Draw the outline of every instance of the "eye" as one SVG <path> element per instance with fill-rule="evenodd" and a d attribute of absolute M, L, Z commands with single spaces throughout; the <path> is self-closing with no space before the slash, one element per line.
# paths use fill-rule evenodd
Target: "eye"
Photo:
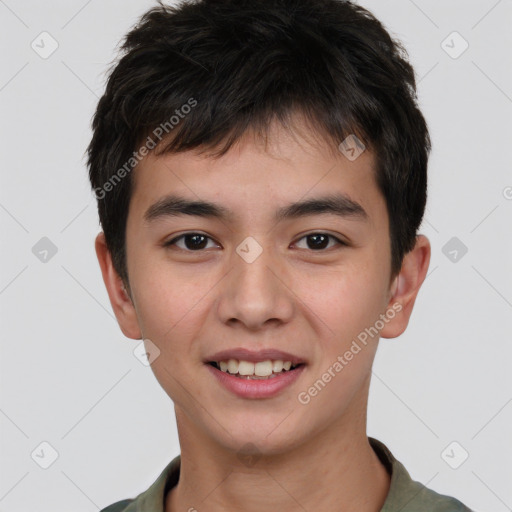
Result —
<path fill-rule="evenodd" d="M 192 232 L 183 234 L 169 241 L 164 243 L 164 247 L 167 247 L 175 245 L 179 248 L 186 251 L 193 252 L 197 252 L 210 247 L 208 247 L 208 240 L 213 242 L 213 239 L 203 234 L 199 233 Z"/>
<path fill-rule="evenodd" d="M 306 240 L 306 247 L 298 247 L 316 251 L 320 251 L 333 246 L 329 246 L 329 239 L 333 240 L 339 245 L 346 246 L 347 244 L 342 241 L 338 238 L 332 235 L 326 233 L 322 233 L 312 233 L 304 236 L 298 241 Z"/>
<path fill-rule="evenodd" d="M 164 247 L 176 246 L 180 249 L 189 252 L 199 252 L 205 249 L 219 247 L 213 239 L 202 233 L 191 232 L 185 233 L 164 243 Z M 302 249 L 307 249 L 315 251 L 322 251 L 326 249 L 331 248 L 336 245 L 346 246 L 347 244 L 333 235 L 319 232 L 309 234 L 302 237 L 295 245 Z M 306 240 L 306 246 L 302 246 L 298 245 L 302 240 Z M 208 245 L 210 241 L 214 245 Z M 333 245 L 330 241 L 334 242 Z"/>

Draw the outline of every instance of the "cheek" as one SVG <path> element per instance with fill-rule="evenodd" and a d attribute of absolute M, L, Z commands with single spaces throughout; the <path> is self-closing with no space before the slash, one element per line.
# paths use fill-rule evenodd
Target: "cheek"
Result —
<path fill-rule="evenodd" d="M 334 341 L 336 345 L 349 343 L 362 330 L 374 324 L 382 309 L 384 295 L 381 288 L 383 283 L 382 276 L 376 275 L 375 269 L 365 265 L 347 267 L 333 272 L 305 274 L 309 276 L 306 280 L 303 275 L 295 281 L 303 283 L 296 292 L 307 309 L 314 314 L 324 325 L 327 338 Z"/>
<path fill-rule="evenodd" d="M 178 337 L 185 340 L 186 331 L 199 325 L 197 318 L 204 309 L 208 299 L 208 291 L 215 285 L 215 280 L 198 272 L 191 273 L 161 262 L 152 265 L 146 264 L 135 272 L 135 291 L 137 314 L 145 336 L 151 339 L 159 340 L 162 345 L 168 346 L 173 338 Z"/>
<path fill-rule="evenodd" d="M 307 305 L 328 327 L 318 339 L 317 352 L 318 356 L 317 363 L 311 369 L 311 373 L 305 388 L 301 390 L 303 399 L 309 401 L 304 410 L 315 410 L 314 414 L 307 415 L 304 419 L 306 428 L 317 429 L 319 424 L 328 424 L 341 416 L 351 407 L 362 401 L 353 399 L 357 395 L 364 396 L 368 379 L 371 374 L 371 369 L 377 347 L 377 337 L 365 337 L 366 329 L 374 325 L 380 314 L 382 305 L 380 287 L 382 283 L 369 269 L 362 266 L 359 270 L 341 271 L 330 275 L 321 280 L 317 277 L 311 277 L 311 282 L 323 282 L 324 286 L 315 294 L 309 292 Z"/>
<path fill-rule="evenodd" d="M 152 370 L 157 380 L 169 396 L 179 404 L 186 404 L 189 399 L 188 389 L 194 388 L 194 373 L 190 371 L 191 361 L 200 360 L 193 341 L 200 339 L 200 330 L 206 320 L 206 316 L 210 310 L 208 290 L 212 288 L 216 281 L 178 270 L 176 268 L 170 269 L 170 265 L 147 265 L 143 270 L 139 269 L 136 281 L 141 284 L 136 290 L 137 314 L 144 337 L 150 339 L 158 348 L 159 354 L 152 364 Z M 202 390 L 196 390 L 198 399 Z"/>

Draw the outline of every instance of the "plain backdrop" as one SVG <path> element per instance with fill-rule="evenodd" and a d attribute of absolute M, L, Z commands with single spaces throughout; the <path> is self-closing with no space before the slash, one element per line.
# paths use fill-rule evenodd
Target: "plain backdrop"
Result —
<path fill-rule="evenodd" d="M 41 2 L 34 0 L 0 0 L 1 64 L 0 68 L 1 150 L 0 222 L 2 247 L 0 271 L 1 351 L 0 425 L 1 437 L 0 511 L 24 512 L 28 510 L 92 512 L 120 499 L 133 497 L 147 488 L 179 449 L 172 403 L 149 370 L 132 354 L 139 341 L 124 338 L 112 313 L 92 244 L 99 229 L 95 200 L 88 184 L 84 154 L 91 135 L 90 121 L 99 97 L 103 94 L 106 71 L 121 37 L 153 2 L 142 0 L 82 0 Z M 433 251 L 429 273 L 421 291 L 407 332 L 397 339 L 380 341 L 370 393 L 368 434 L 384 442 L 415 478 L 438 492 L 455 496 L 477 512 L 512 511 L 512 346 L 511 342 L 512 316 L 512 127 L 512 0 L 362 1 L 406 47 L 417 73 L 420 104 L 429 124 L 433 143 L 429 172 L 429 200 L 421 232 L 429 237 Z"/>

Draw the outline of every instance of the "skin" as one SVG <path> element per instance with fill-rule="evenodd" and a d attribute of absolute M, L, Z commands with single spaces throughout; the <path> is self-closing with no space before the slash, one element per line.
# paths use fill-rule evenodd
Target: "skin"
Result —
<path fill-rule="evenodd" d="M 131 339 L 150 339 L 161 351 L 151 365 L 156 377 L 174 403 L 181 450 L 180 483 L 167 494 L 165 512 L 196 510 L 220 511 L 309 510 L 380 511 L 389 490 L 390 478 L 369 444 L 366 433 L 366 412 L 372 365 L 380 338 L 376 336 L 305 406 L 296 399 L 299 393 L 307 390 L 350 347 L 353 340 L 396 303 L 402 307 L 383 327 L 379 336 L 393 339 L 406 329 L 418 291 L 425 278 L 430 260 L 429 239 L 419 234 L 415 248 L 405 256 L 400 274 L 392 278 L 388 217 L 385 201 L 375 183 L 373 154 L 367 149 L 353 162 L 316 142 L 312 142 L 273 124 L 266 144 L 249 132 L 219 160 L 194 152 L 145 157 L 134 172 L 134 187 L 128 215 L 126 236 L 129 285 L 127 292 L 114 268 L 102 232 L 96 238 L 96 251 L 109 297 L 123 334 Z M 203 360 L 215 351 L 242 346 L 250 349 L 277 348 L 300 356 L 308 362 L 300 378 L 272 399 L 244 399 L 231 394 L 211 375 Z M 341 191 L 364 207 L 368 221 L 325 213 L 276 223 L 272 217 L 276 208 L 303 199 Z M 230 223 L 191 216 L 168 217 L 147 225 L 142 217 L 148 207 L 169 192 L 194 200 L 200 199 L 219 203 L 235 214 Z M 163 247 L 163 243 L 187 232 L 199 232 L 211 238 L 203 252 L 187 250 L 183 238 L 178 246 Z M 248 263 L 234 251 L 247 236 L 253 236 L 264 250 L 254 262 Z M 346 242 L 346 247 L 329 238 L 329 247 L 315 250 L 305 234 L 326 233 Z M 249 462 L 240 455 L 257 455 Z"/>

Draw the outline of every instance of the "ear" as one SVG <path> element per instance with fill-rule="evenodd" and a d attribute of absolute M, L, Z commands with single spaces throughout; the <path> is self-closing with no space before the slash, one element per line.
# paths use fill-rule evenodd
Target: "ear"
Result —
<path fill-rule="evenodd" d="M 107 247 L 104 233 L 100 231 L 95 240 L 95 248 L 104 281 L 113 310 L 121 330 L 126 337 L 133 339 L 141 339 L 142 335 L 139 326 L 135 308 L 122 280 L 113 265 L 111 255 Z"/>
<path fill-rule="evenodd" d="M 390 290 L 391 296 L 387 307 L 387 311 L 394 311 L 396 314 L 385 325 L 381 331 L 380 336 L 384 338 L 394 338 L 402 334 L 407 327 L 418 292 L 425 279 L 429 265 L 431 252 L 430 241 L 423 235 L 417 235 L 414 248 L 408 253 L 404 257 L 401 269 L 391 285 Z"/>

